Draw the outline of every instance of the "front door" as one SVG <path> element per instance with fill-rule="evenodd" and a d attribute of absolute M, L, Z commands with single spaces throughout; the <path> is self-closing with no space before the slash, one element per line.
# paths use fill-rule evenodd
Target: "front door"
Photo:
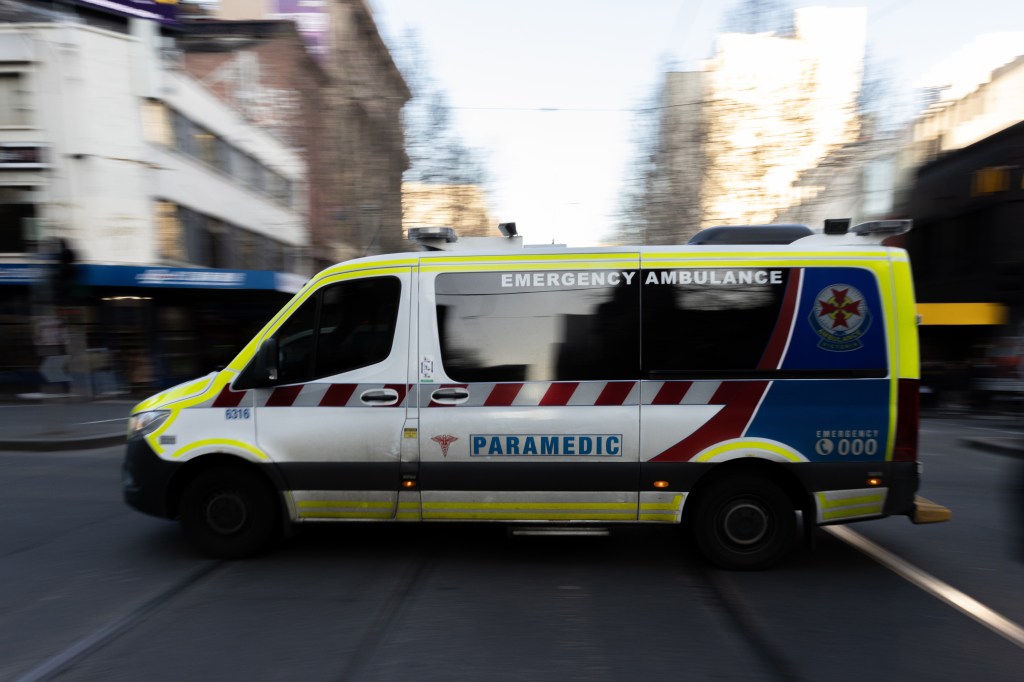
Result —
<path fill-rule="evenodd" d="M 274 388 L 258 389 L 255 396 L 257 439 L 260 446 L 279 465 L 287 484 L 292 515 L 298 520 L 393 519 L 400 480 L 400 452 L 408 405 L 408 340 L 410 332 L 410 270 L 390 268 L 385 275 L 371 270 L 335 276 L 300 303 L 274 333 L 279 345 L 279 377 Z"/>

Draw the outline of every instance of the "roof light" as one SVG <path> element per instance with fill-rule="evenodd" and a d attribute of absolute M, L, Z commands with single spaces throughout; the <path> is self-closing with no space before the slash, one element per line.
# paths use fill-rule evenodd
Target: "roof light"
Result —
<path fill-rule="evenodd" d="M 514 237 L 518 236 L 516 224 L 515 222 L 508 222 L 506 223 L 501 223 L 498 225 L 498 229 L 504 237 Z"/>
<path fill-rule="evenodd" d="M 408 240 L 416 242 L 420 242 L 442 240 L 448 243 L 452 243 L 458 241 L 458 236 L 453 227 L 418 227 L 408 229 Z"/>
<path fill-rule="evenodd" d="M 912 219 L 900 219 L 898 220 L 886 220 L 872 221 L 856 225 L 850 231 L 854 234 L 862 236 L 874 235 L 883 236 L 894 236 L 903 234 L 909 232 L 912 226 Z"/>

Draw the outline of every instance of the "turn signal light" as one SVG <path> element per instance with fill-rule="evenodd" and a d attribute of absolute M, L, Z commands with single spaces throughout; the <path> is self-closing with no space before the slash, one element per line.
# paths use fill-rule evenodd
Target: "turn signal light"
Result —
<path fill-rule="evenodd" d="M 669 481 L 659 480 L 653 483 L 654 488 L 667 488 L 669 485 Z"/>
<path fill-rule="evenodd" d="M 409 479 L 411 480 L 403 480 L 401 484 L 403 488 L 413 488 L 416 486 L 416 482 L 417 481 Z"/>
<path fill-rule="evenodd" d="M 882 483 L 882 479 L 879 477 L 871 477 L 867 479 L 867 484 L 870 486 L 880 486 Z"/>

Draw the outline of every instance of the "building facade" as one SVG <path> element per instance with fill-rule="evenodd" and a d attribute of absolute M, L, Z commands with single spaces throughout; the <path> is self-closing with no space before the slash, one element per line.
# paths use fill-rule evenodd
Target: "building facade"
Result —
<path fill-rule="evenodd" d="M 232 0 L 215 10 L 215 17 L 238 20 L 259 20 L 301 14 L 299 26 L 308 48 L 312 49 L 328 80 L 321 88 L 323 125 L 319 133 L 318 151 L 324 156 L 324 193 L 314 200 L 313 216 L 324 216 L 324 221 L 312 223 L 313 257 L 317 267 L 364 255 L 405 249 L 402 226 L 402 175 L 408 166 L 401 119 L 401 110 L 411 94 L 378 30 L 366 0 L 327 0 L 298 4 L 283 1 Z"/>
<path fill-rule="evenodd" d="M 62 370 L 49 372 L 50 383 L 72 383 L 77 394 L 153 390 L 220 365 L 308 276 L 304 158 L 293 147 L 250 122 L 183 70 L 171 39 L 173 28 L 156 20 L 47 3 L 41 10 L 32 3 L 4 16 L 10 23 L 0 24 L 0 233 L 0 322 L 3 326 L 0 391 L 29 391 L 40 382 L 39 367 L 47 356 L 63 357 Z"/>
<path fill-rule="evenodd" d="M 668 74 L 654 171 L 648 185 L 659 200 L 652 203 L 653 211 L 670 211 L 657 222 L 670 223 L 673 215 L 678 222 L 675 239 L 688 236 L 697 229 L 724 224 L 754 224 L 774 222 L 787 210 L 805 204 L 828 189 L 809 173 L 859 139 L 860 127 L 856 105 L 862 76 L 866 28 L 865 10 L 812 7 L 796 10 L 793 35 L 730 33 L 717 37 L 715 54 L 697 72 Z"/>

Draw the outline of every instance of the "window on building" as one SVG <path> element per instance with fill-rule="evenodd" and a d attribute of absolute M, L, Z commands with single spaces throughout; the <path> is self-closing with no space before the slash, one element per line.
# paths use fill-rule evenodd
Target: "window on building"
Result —
<path fill-rule="evenodd" d="M 206 130 L 196 126 L 194 134 L 194 146 L 196 153 L 198 159 L 211 166 L 217 167 L 218 157 L 216 146 L 217 139 L 213 134 Z"/>
<path fill-rule="evenodd" d="M 22 126 L 28 124 L 28 99 L 25 90 L 26 74 L 18 72 L 0 73 L 0 126 Z"/>
<path fill-rule="evenodd" d="M 1010 186 L 1010 167 L 1001 166 L 999 167 L 987 167 L 976 170 L 973 175 L 971 193 L 972 196 L 983 196 L 1009 190 Z"/>
<path fill-rule="evenodd" d="M 146 100 L 143 104 L 142 113 L 144 137 L 147 141 L 164 145 L 169 147 L 174 145 L 174 132 L 171 120 L 171 113 L 163 102 L 155 100 Z"/>
<path fill-rule="evenodd" d="M 639 273 L 614 271 L 541 272 L 451 273 L 439 275 L 436 281 L 437 322 L 444 370 L 453 380 L 463 382 L 631 380 L 639 379 Z"/>
<path fill-rule="evenodd" d="M 162 259 L 185 262 L 187 258 L 185 236 L 177 205 L 169 201 L 157 200 L 155 204 L 158 252 Z"/>
<path fill-rule="evenodd" d="M 188 119 L 175 110 L 171 115 L 174 140 L 174 148 L 183 153 L 193 156 L 195 156 L 195 145 L 194 141 L 195 125 Z"/>

